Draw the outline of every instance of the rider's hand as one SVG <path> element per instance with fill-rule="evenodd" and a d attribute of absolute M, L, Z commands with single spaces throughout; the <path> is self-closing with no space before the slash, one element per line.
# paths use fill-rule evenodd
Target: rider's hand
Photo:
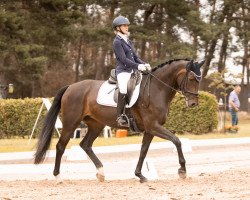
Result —
<path fill-rule="evenodd" d="M 138 66 L 138 70 L 142 71 L 146 71 L 147 70 L 147 66 L 146 68 L 145 64 L 139 64 Z"/>
<path fill-rule="evenodd" d="M 149 72 L 151 69 L 151 67 L 149 63 L 146 63 L 145 66 Z"/>

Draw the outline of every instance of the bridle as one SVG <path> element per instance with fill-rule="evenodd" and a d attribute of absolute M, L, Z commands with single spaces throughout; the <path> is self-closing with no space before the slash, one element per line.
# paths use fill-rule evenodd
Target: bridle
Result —
<path fill-rule="evenodd" d="M 193 71 L 189 70 L 187 70 L 184 77 L 181 82 L 180 86 L 179 86 L 181 93 L 185 96 L 184 94 L 188 94 L 186 93 L 196 96 L 200 95 L 199 94 L 198 92 L 193 92 L 188 90 L 187 87 L 188 77 L 189 73 L 192 73 L 198 83 L 200 83 L 202 76 L 200 75 L 195 74 Z"/>

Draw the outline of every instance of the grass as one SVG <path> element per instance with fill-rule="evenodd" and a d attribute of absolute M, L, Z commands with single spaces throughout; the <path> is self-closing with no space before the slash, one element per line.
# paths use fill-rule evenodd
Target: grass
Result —
<path fill-rule="evenodd" d="M 32 139 L 28 145 L 29 140 L 27 139 L 0 139 L 0 151 L 1 153 L 6 152 L 16 152 L 35 151 L 37 140 L 38 139 Z M 197 135 L 188 134 L 182 135 L 176 135 L 181 138 L 182 137 L 192 139 L 210 139 L 227 138 L 246 137 L 250 137 L 250 127 L 249 120 L 244 120 L 244 121 L 240 123 L 240 129 L 238 133 L 236 134 L 222 133 L 216 132 L 207 134 Z M 107 146 L 112 145 L 133 144 L 140 144 L 142 140 L 142 136 L 132 136 L 128 137 L 122 138 L 111 137 L 113 138 L 108 138 L 98 137 L 94 143 L 94 146 Z M 78 145 L 80 143 L 81 139 L 71 139 L 67 146 L 67 148 L 69 148 L 74 145 Z M 53 138 L 51 144 L 51 148 L 49 149 L 55 149 L 56 144 L 58 140 L 58 138 Z M 153 141 L 154 142 L 160 142 L 165 141 L 165 140 L 155 137 Z"/>

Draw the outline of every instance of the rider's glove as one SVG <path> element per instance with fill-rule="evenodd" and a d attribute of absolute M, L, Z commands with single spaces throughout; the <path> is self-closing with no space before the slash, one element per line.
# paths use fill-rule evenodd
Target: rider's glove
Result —
<path fill-rule="evenodd" d="M 145 64 L 139 64 L 138 66 L 138 70 L 142 71 L 146 71 L 147 70 L 147 66 L 146 68 Z"/>
<path fill-rule="evenodd" d="M 151 67 L 149 63 L 145 63 L 147 64 L 144 64 L 147 70 L 150 71 L 151 69 Z"/>

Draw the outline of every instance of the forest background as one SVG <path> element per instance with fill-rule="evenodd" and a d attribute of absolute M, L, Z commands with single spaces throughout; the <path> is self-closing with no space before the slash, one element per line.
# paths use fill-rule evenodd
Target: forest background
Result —
<path fill-rule="evenodd" d="M 85 79 L 104 80 L 108 78 L 111 69 L 115 67 L 115 58 L 112 48 L 112 43 L 115 36 L 112 29 L 112 20 L 119 15 L 127 16 L 131 23 L 130 27 L 131 37 L 139 56 L 145 61 L 155 66 L 167 60 L 179 58 L 206 59 L 203 69 L 203 82 L 200 89 L 212 92 L 219 97 L 218 91 L 228 89 L 228 84 L 235 82 L 224 82 L 231 74 L 226 72 L 228 67 L 242 73 L 238 83 L 242 84 L 243 90 L 241 98 L 246 103 L 245 110 L 250 111 L 250 107 L 247 102 L 250 89 L 249 79 L 250 75 L 250 0 L 150 0 L 146 1 L 138 0 L 52 0 L 0 0 L 0 84 L 5 85 L 14 83 L 15 91 L 10 97 L 14 98 L 37 97 L 49 97 L 54 96 L 57 90 L 63 86 Z M 209 87 L 212 81 L 213 88 Z M 229 63 L 230 59 L 234 61 Z"/>

